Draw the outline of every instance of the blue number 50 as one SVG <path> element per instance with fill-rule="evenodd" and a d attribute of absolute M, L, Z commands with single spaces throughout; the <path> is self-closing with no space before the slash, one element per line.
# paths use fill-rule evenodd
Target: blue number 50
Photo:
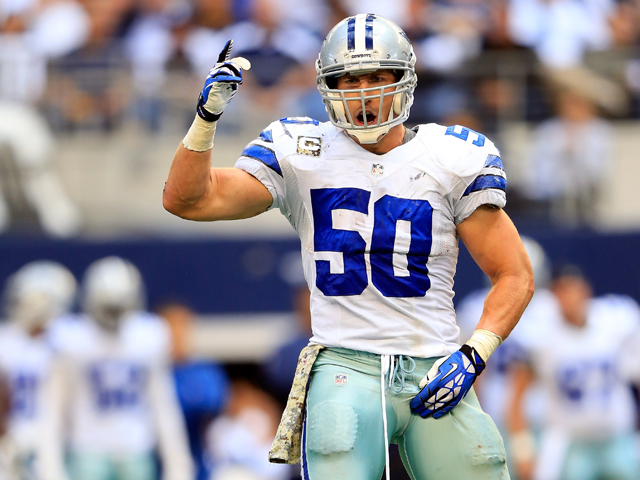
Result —
<path fill-rule="evenodd" d="M 432 242 L 432 208 L 428 201 L 399 198 L 385 195 L 374 203 L 374 222 L 370 252 L 371 276 L 373 285 L 386 297 L 413 297 L 424 296 L 430 287 L 427 264 Z M 344 209 L 367 214 L 371 193 L 365 190 L 353 188 L 311 190 L 311 200 L 314 219 L 314 251 L 340 252 L 343 256 L 344 273 L 332 274 L 328 260 L 316 260 L 316 285 L 327 296 L 360 295 L 368 285 L 365 256 L 366 243 L 358 231 L 335 229 L 332 224 L 332 210 Z M 396 276 L 394 272 L 394 252 L 398 220 L 410 222 L 410 246 L 406 254 L 408 276 Z"/>

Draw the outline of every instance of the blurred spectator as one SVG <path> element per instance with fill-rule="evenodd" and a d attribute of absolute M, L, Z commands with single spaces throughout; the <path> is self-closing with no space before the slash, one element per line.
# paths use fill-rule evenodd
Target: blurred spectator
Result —
<path fill-rule="evenodd" d="M 617 95 L 615 86 L 583 70 L 554 74 L 556 90 L 555 97 L 556 116 L 543 122 L 536 130 L 528 164 L 529 168 L 529 179 L 525 193 L 530 198 L 540 203 L 549 218 L 556 223 L 566 225 L 576 225 L 593 224 L 596 217 L 596 208 L 602 188 L 610 171 L 612 138 L 609 124 L 601 118 L 601 106 L 607 106 L 607 89 L 614 90 L 613 95 Z"/>
<path fill-rule="evenodd" d="M 42 457 L 42 442 L 45 423 L 50 416 L 51 373 L 54 366 L 54 356 L 46 337 L 48 326 L 55 319 L 68 312 L 73 303 L 76 289 L 76 281 L 72 274 L 62 265 L 48 261 L 35 261 L 24 266 L 9 278 L 4 291 L 4 300 L 8 322 L 0 331 L 0 376 L 8 382 L 9 391 L 0 396 L 0 403 L 6 402 L 8 394 L 11 403 L 7 418 L 2 417 L 2 424 L 6 420 L 6 437 L 0 444 L 0 456 L 5 455 L 5 462 L 21 479 L 41 479 L 43 474 L 50 467 Z"/>
<path fill-rule="evenodd" d="M 76 1 L 66 0 L 39 5 L 38 0 L 3 1 L 0 5 L 0 100 L 33 105 L 39 102 L 45 90 L 47 81 L 47 61 L 68 53 L 85 42 L 89 32 L 89 21 L 85 11 Z"/>
<path fill-rule="evenodd" d="M 191 451 L 197 469 L 196 480 L 208 480 L 210 475 L 210 466 L 205 461 L 205 434 L 206 428 L 214 417 L 219 414 L 226 404 L 229 393 L 229 387 L 227 375 L 221 366 L 211 361 L 201 360 L 194 360 L 191 356 L 191 347 L 190 340 L 193 333 L 193 323 L 196 315 L 185 305 L 177 303 L 171 303 L 161 307 L 158 312 L 168 323 L 172 338 L 172 346 L 173 372 L 178 398 L 185 418 Z"/>
<path fill-rule="evenodd" d="M 55 144 L 54 139 L 44 118 L 32 107 L 17 103 L 0 103 L 0 170 L 2 178 L 0 182 L 0 232 L 9 228 L 12 223 L 19 223 L 26 211 L 33 210 L 40 226 L 45 233 L 55 237 L 68 237 L 77 233 L 80 227 L 81 221 L 79 210 L 67 195 L 59 179 L 50 165 L 51 155 Z"/>
<path fill-rule="evenodd" d="M 494 11 L 500 4 L 496 1 L 462 0 L 435 0 L 427 3 L 423 13 L 423 28 L 427 34 L 426 38 L 416 43 L 416 54 L 420 61 L 419 68 L 423 70 L 431 70 L 442 73 L 456 71 L 469 59 L 479 55 L 483 47 L 485 34 L 492 31 L 496 17 Z"/>
<path fill-rule="evenodd" d="M 617 46 L 625 48 L 632 48 L 635 50 L 625 62 L 625 70 L 624 74 L 627 87 L 634 97 L 634 113 L 636 118 L 640 118 L 640 3 L 636 0 L 619 0 L 617 11 L 611 22 L 614 39 Z"/>
<path fill-rule="evenodd" d="M 568 266 L 560 269 L 551 284 L 551 289 L 557 299 L 559 308 L 553 322 L 538 325 L 525 340 L 526 360 L 513 367 L 513 394 L 509 411 L 509 427 L 511 431 L 511 442 L 515 447 L 518 478 L 542 480 L 594 480 L 598 478 L 635 479 L 640 467 L 635 436 L 636 414 L 634 402 L 629 385 L 620 374 L 620 352 L 625 340 L 640 323 L 640 312 L 638 305 L 628 297 L 610 296 L 591 299 L 591 286 L 576 267 Z M 523 408 L 525 397 L 534 380 L 538 381 L 548 397 L 544 428 L 537 447 Z"/>
<path fill-rule="evenodd" d="M 75 18 L 81 25 L 83 17 L 79 10 L 67 2 L 51 5 L 37 12 L 35 1 L 23 0 L 0 4 L 0 170 L 3 180 L 0 184 L 0 233 L 19 222 L 27 211 L 33 211 L 44 231 L 50 235 L 66 237 L 76 233 L 80 225 L 80 216 L 77 209 L 67 196 L 50 164 L 54 141 L 46 121 L 34 107 L 40 101 L 46 87 L 47 75 L 47 59 L 66 52 L 80 41 L 84 33 L 81 27 L 75 30 L 71 24 L 62 29 L 53 25 L 56 21 L 68 21 Z"/>
<path fill-rule="evenodd" d="M 211 480 L 289 480 L 291 472 L 291 465 L 268 463 L 268 453 L 276 432 L 282 410 L 274 399 L 261 389 L 245 379 L 237 379 L 232 383 L 231 395 L 225 413 L 212 423 L 208 433 L 209 451 L 214 467 Z"/>
<path fill-rule="evenodd" d="M 615 11 L 615 0 L 510 0 L 509 25 L 512 38 L 517 44 L 533 48 L 542 64 L 551 68 L 569 68 L 581 65 L 586 52 L 592 50 L 603 50 L 612 46 L 612 36 L 609 20 Z"/>
<path fill-rule="evenodd" d="M 137 17 L 134 21 L 127 36 L 125 47 L 126 54 L 131 63 L 131 72 L 133 88 L 133 102 L 134 116 L 144 124 L 152 131 L 158 131 L 161 127 L 163 104 L 161 97 L 162 89 L 166 82 L 167 72 L 167 65 L 176 48 L 172 30 L 173 25 L 183 19 L 180 16 L 181 8 L 173 5 L 177 2 L 170 0 L 145 0 L 137 3 Z"/>
<path fill-rule="evenodd" d="M 89 18 L 89 35 L 85 44 L 61 58 L 54 63 L 55 80 L 50 83 L 47 107 L 51 113 L 52 119 L 60 128 L 73 131 L 77 129 L 96 129 L 110 132 L 121 122 L 127 102 L 127 81 L 124 52 L 118 35 L 123 21 L 131 6 L 128 0 L 88 0 L 83 3 Z"/>
<path fill-rule="evenodd" d="M 278 400 L 284 406 L 291 388 L 300 352 L 308 344 L 312 334 L 311 328 L 310 293 L 307 284 L 303 283 L 293 288 L 293 305 L 296 324 L 295 333 L 289 341 L 281 346 L 263 365 L 263 370 L 267 383 Z"/>
<path fill-rule="evenodd" d="M 186 431 L 170 372 L 170 335 L 166 324 L 157 317 L 143 311 L 145 299 L 143 281 L 137 268 L 119 257 L 106 257 L 90 265 L 83 279 L 83 306 L 86 316 L 59 323 L 50 338 L 62 357 L 62 366 L 54 374 L 55 387 L 49 400 L 56 415 L 48 426 L 51 440 L 46 445 L 46 454 L 52 465 L 59 465 L 47 471 L 48 479 L 64 478 L 62 471 L 64 438 L 69 440 L 69 474 L 72 480 L 153 480 L 157 478 L 155 450 L 159 453 L 163 478 L 167 480 L 193 480 L 193 471 Z"/>

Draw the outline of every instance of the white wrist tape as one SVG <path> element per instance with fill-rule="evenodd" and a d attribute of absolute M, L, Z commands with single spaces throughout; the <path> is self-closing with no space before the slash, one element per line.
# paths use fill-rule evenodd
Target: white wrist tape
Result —
<path fill-rule="evenodd" d="M 502 338 L 489 330 L 481 329 L 476 329 L 470 339 L 466 343 L 474 348 L 485 362 L 486 362 L 491 355 L 502 342 Z"/>
<path fill-rule="evenodd" d="M 190 128 L 182 142 L 184 147 L 192 151 L 201 152 L 207 151 L 213 147 L 213 143 L 214 135 L 216 130 L 217 122 L 208 122 L 196 115 L 194 120 Z"/>

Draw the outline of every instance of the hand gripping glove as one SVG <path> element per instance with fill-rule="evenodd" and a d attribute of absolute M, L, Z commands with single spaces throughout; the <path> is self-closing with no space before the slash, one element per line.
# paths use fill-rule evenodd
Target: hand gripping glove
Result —
<path fill-rule="evenodd" d="M 242 70 L 249 70 L 251 66 L 250 62 L 246 59 L 242 57 L 229 58 L 233 44 L 233 40 L 229 40 L 221 52 L 215 65 L 210 71 L 200 95 L 197 107 L 197 114 L 204 120 L 208 122 L 213 122 L 218 120 L 223 112 L 225 107 L 237 92 L 238 86 L 243 81 L 242 74 Z"/>
<path fill-rule="evenodd" d="M 423 390 L 409 403 L 413 413 L 419 414 L 424 418 L 432 415 L 435 419 L 440 418 L 452 410 L 466 395 L 477 377 L 484 369 L 486 365 L 474 347 L 464 343 L 459 350 L 448 356 L 436 361 L 419 385 Z"/>

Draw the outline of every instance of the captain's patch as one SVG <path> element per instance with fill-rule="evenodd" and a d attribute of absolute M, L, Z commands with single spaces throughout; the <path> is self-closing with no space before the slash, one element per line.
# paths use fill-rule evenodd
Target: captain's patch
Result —
<path fill-rule="evenodd" d="M 322 144 L 321 138 L 318 137 L 300 136 L 299 135 L 297 143 L 297 153 L 301 155 L 315 156 L 316 157 L 320 156 Z"/>

